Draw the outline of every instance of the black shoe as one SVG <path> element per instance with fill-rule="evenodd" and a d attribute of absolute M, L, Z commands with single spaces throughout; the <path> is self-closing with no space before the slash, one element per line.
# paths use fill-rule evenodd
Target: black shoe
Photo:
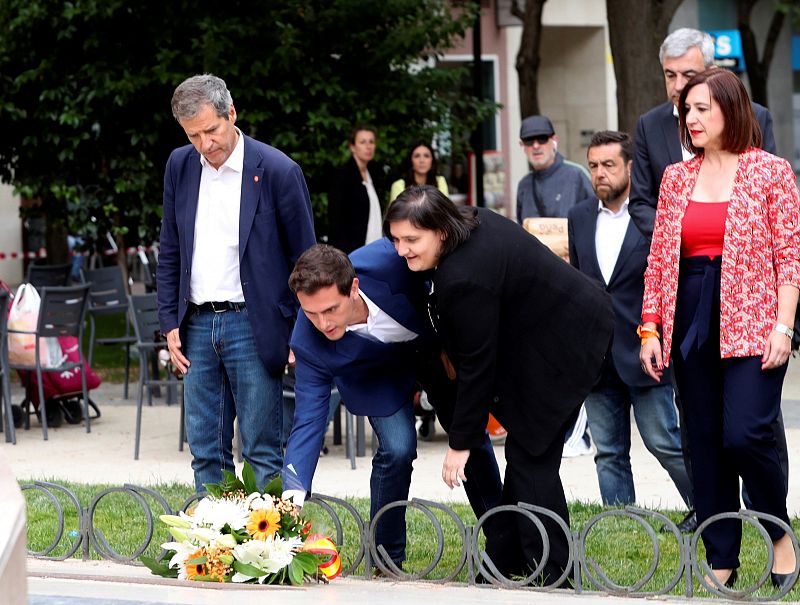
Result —
<path fill-rule="evenodd" d="M 420 426 L 418 430 L 419 437 L 424 441 L 428 441 L 432 440 L 434 435 L 436 431 L 435 422 L 435 416 L 425 416 L 422 417 Z"/>
<path fill-rule="evenodd" d="M 12 404 L 11 409 L 12 410 L 13 424 L 16 429 L 23 427 L 23 414 L 22 407 L 16 404 Z"/>
<path fill-rule="evenodd" d="M 733 569 L 728 577 L 724 583 L 724 586 L 727 588 L 732 589 L 738 577 L 738 569 Z"/>
<path fill-rule="evenodd" d="M 783 590 L 790 586 L 794 584 L 793 579 L 793 573 L 784 574 L 772 572 L 770 575 L 772 583 L 775 588 L 779 590 Z"/>
<path fill-rule="evenodd" d="M 682 521 L 677 524 L 678 530 L 682 533 L 694 533 L 698 526 L 697 516 L 694 509 L 690 509 Z"/>

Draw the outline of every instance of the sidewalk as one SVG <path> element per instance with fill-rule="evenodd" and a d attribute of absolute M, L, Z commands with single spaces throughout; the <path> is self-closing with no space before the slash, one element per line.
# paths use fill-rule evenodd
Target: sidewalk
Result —
<path fill-rule="evenodd" d="M 103 416 L 92 424 L 92 432 L 87 434 L 83 425 L 67 425 L 50 430 L 49 441 L 43 441 L 39 424 L 34 420 L 30 431 L 17 430 L 17 445 L 0 443 L 0 450 L 8 459 L 12 470 L 19 480 L 42 479 L 118 485 L 125 483 L 151 486 L 172 482 L 193 483 L 188 449 L 178 452 L 179 407 L 166 405 L 162 399 L 155 399 L 153 407 L 144 406 L 140 460 L 133 461 L 135 399 L 122 399 L 122 384 L 105 384 L 91 393 Z M 30 604 L 35 605 L 93 605 L 116 603 L 120 605 L 182 603 L 227 603 L 235 596 L 237 603 L 264 602 L 264 593 L 247 592 L 248 588 L 202 589 L 166 583 L 145 570 L 106 562 L 52 562 L 28 559 Z M 449 603 L 478 604 L 486 599 L 488 587 L 439 586 L 421 583 L 364 582 L 346 578 L 329 587 L 313 586 L 299 589 L 279 588 L 281 603 L 370 603 L 383 599 L 399 604 L 434 597 L 445 605 Z M 315 492 L 336 496 L 368 496 L 370 467 L 369 426 L 366 457 L 357 457 L 357 468 L 352 471 L 343 446 L 332 446 L 330 431 L 326 441 L 330 453 L 320 458 L 314 485 Z M 684 505 L 666 473 L 644 447 L 637 433 L 633 434 L 631 455 L 639 506 L 682 510 Z M 441 465 L 448 440 L 439 427 L 433 441 L 419 441 L 410 496 L 448 502 L 467 502 L 463 488 L 450 491 L 440 479 Z M 562 459 L 561 475 L 568 500 L 598 502 L 600 498 L 592 456 Z M 800 459 L 800 361 L 792 358 L 784 387 L 783 407 L 791 465 Z M 616 597 L 503 590 L 501 600 L 508 603 L 607 603 Z M 788 507 L 791 516 L 800 516 L 800 481 L 796 472 L 791 475 Z M 502 471 L 505 465 L 502 446 L 494 447 Z M 22 399 L 19 387 L 12 392 L 14 402 Z"/>

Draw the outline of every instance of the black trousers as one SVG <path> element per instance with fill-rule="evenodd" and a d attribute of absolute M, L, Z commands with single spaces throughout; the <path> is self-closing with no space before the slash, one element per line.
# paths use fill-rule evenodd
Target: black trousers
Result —
<path fill-rule="evenodd" d="M 538 456 L 533 456 L 522 444 L 525 435 L 509 429 L 505 443 L 506 469 L 501 505 L 524 502 L 540 506 L 553 511 L 569 525 L 569 514 L 561 479 L 559 474 L 564 436 L 576 421 L 574 415 L 553 438 L 546 451 Z M 500 572 L 508 577 L 529 575 L 542 559 L 543 547 L 540 532 L 530 520 L 518 513 L 499 513 L 494 517 L 490 526 L 485 528 L 486 536 L 486 551 Z M 550 547 L 550 554 L 541 576 L 544 584 L 552 584 L 563 573 L 568 561 L 569 548 L 566 536 L 556 522 L 546 517 L 540 516 L 548 536 Z"/>
<path fill-rule="evenodd" d="M 754 510 L 771 514 L 789 523 L 786 505 L 785 481 L 780 462 L 773 425 L 779 416 L 782 387 L 787 365 L 762 372 L 760 356 L 720 359 L 720 288 L 719 259 L 712 261 L 704 257 L 694 257 L 681 261 L 672 353 L 675 377 L 680 393 L 691 461 L 695 504 L 699 523 L 718 513 L 739 511 L 739 476 L 744 481 Z M 707 559 L 712 568 L 738 568 L 741 537 L 741 521 L 723 520 L 714 523 L 702 533 Z M 770 522 L 764 524 L 773 541 L 783 536 L 783 530 Z"/>

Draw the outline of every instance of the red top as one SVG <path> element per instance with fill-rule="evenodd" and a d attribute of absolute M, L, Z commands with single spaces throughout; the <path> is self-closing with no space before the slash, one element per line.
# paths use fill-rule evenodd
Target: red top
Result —
<path fill-rule="evenodd" d="M 714 257 L 722 255 L 724 234 L 729 202 L 698 202 L 690 200 L 687 207 L 682 221 L 681 236 L 681 257 L 703 256 Z"/>

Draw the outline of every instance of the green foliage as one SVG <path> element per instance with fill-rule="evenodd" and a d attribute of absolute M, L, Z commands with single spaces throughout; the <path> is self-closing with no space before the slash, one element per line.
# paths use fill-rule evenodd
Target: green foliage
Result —
<path fill-rule="evenodd" d="M 68 224 L 70 231 L 92 240 L 109 231 L 135 242 L 155 239 L 159 225 L 163 167 L 171 150 L 187 141 L 168 108 L 174 86 L 193 73 L 212 72 L 224 78 L 232 93 L 243 131 L 285 151 L 304 168 L 318 217 L 325 211 L 327 172 L 347 156 L 346 139 L 353 123 L 369 120 L 380 130 L 378 162 L 396 169 L 410 142 L 446 131 L 453 134 L 454 152 L 464 151 L 464 134 L 495 110 L 495 106 L 474 100 L 460 88 L 464 70 L 436 67 L 435 57 L 464 31 L 473 16 L 466 11 L 453 15 L 444 0 L 277 0 L 268 3 L 252 0 L 230 0 L 223 15 L 211 3 L 107 0 L 6 0 L 0 4 L 0 121 L 5 127 L 0 144 L 0 177 L 27 198 L 40 198 L 49 219 Z"/>

